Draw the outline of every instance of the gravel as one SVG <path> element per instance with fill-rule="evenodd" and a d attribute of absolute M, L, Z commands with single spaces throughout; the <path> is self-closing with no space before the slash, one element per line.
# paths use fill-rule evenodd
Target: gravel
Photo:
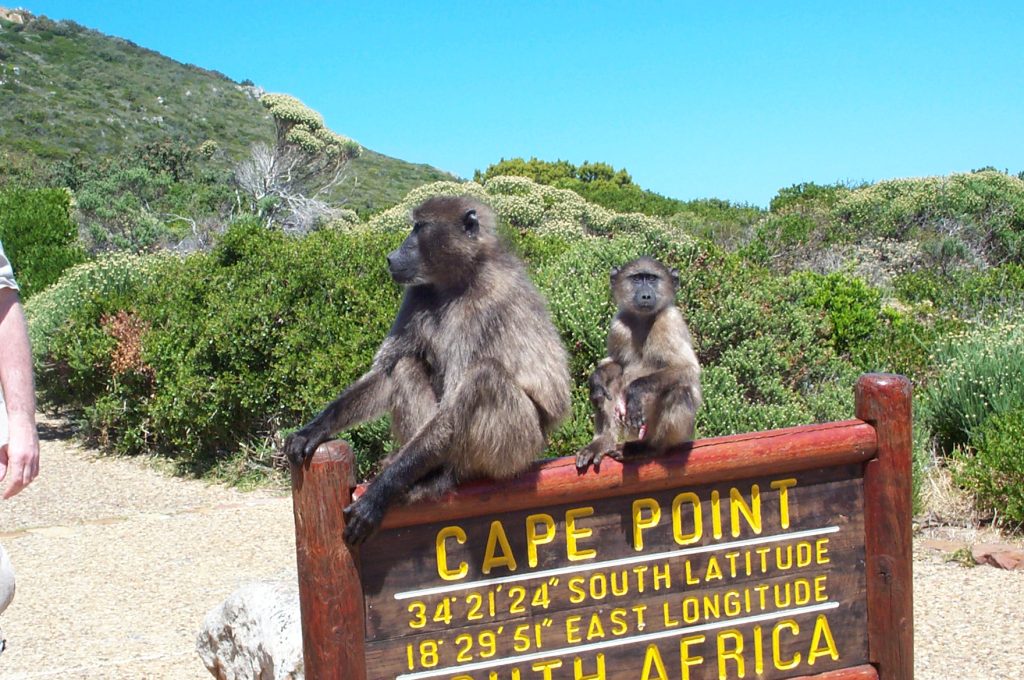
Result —
<path fill-rule="evenodd" d="M 194 650 L 195 636 L 206 613 L 244 583 L 295 576 L 295 556 L 290 496 L 272 491 L 245 492 L 166 475 L 145 460 L 101 457 L 72 443 L 59 421 L 42 419 L 42 470 L 39 478 L 18 496 L 0 504 L 0 539 L 10 554 L 18 575 L 16 599 L 0 620 L 9 647 L 0 657 L 0 679 L 19 680 L 42 678 L 199 680 L 210 678 Z M 944 553 L 922 547 L 915 538 L 914 585 L 916 679 L 920 680 L 956 678 L 986 680 L 1021 676 L 1024 663 L 1024 571 L 1008 572 L 985 566 L 966 568 Z M 976 535 L 946 531 L 944 538 L 975 543 Z"/>

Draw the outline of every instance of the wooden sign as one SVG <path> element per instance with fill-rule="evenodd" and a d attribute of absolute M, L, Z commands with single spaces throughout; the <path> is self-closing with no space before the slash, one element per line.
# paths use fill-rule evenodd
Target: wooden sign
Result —
<path fill-rule="evenodd" d="M 738 678 L 910 678 L 912 673 L 909 562 L 909 383 L 897 376 L 867 376 L 858 383 L 858 420 L 701 441 L 665 457 L 622 465 L 605 461 L 600 472 L 577 473 L 571 459 L 552 460 L 510 484 L 468 484 L 439 503 L 394 509 L 379 532 L 354 555 L 341 542 L 342 508 L 348 502 L 350 453 L 329 446 L 293 477 L 307 677 L 463 680 Z"/>

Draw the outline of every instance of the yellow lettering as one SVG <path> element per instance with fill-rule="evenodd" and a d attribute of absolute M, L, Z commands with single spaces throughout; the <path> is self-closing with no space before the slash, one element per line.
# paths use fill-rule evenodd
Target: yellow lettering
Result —
<path fill-rule="evenodd" d="M 788 528 L 790 523 L 788 497 L 788 489 L 796 485 L 798 481 L 794 478 L 786 478 L 788 479 L 777 480 L 770 483 L 771 488 L 779 491 L 779 502 L 780 524 L 782 529 Z"/>
<path fill-rule="evenodd" d="M 660 507 L 654 499 L 648 498 L 642 498 L 634 501 L 632 505 L 633 539 L 634 550 L 639 551 L 643 550 L 643 543 L 642 530 L 655 527 L 660 521 L 661 512 Z M 642 516 L 645 509 L 650 514 L 646 517 Z"/>
<path fill-rule="evenodd" d="M 582 642 L 582 638 L 580 634 L 579 624 L 582 618 L 582 615 L 571 615 L 566 618 L 565 624 L 566 630 L 566 640 L 570 643 L 575 643 Z"/>
<path fill-rule="evenodd" d="M 605 637 L 604 629 L 601 623 L 599 614 L 593 613 L 591 618 L 587 633 L 586 639 L 590 641 L 594 639 L 601 639 Z"/>
<path fill-rule="evenodd" d="M 761 675 L 764 670 L 763 632 L 761 626 L 754 626 L 753 629 L 754 636 L 755 666 L 754 671 L 757 675 Z"/>
<path fill-rule="evenodd" d="M 559 659 L 552 659 L 545 661 L 539 661 L 532 664 L 531 669 L 536 672 L 543 672 L 543 680 L 552 680 L 553 677 L 551 671 L 562 667 L 562 661 Z"/>
<path fill-rule="evenodd" d="M 704 662 L 704 658 L 700 656 L 690 656 L 690 652 L 689 647 L 694 644 L 703 644 L 706 638 L 704 635 L 693 635 L 684 637 L 680 641 L 680 654 L 682 674 L 682 680 L 690 680 L 690 667 L 699 665 Z"/>
<path fill-rule="evenodd" d="M 643 631 L 646 626 L 644 618 L 647 605 L 640 605 L 632 607 L 632 611 L 636 614 L 637 620 L 637 630 Z"/>
<path fill-rule="evenodd" d="M 826 573 L 818 576 L 814 580 L 814 599 L 818 602 L 825 602 L 828 598 L 826 591 L 825 592 L 827 577 Z"/>
<path fill-rule="evenodd" d="M 720 496 L 719 492 L 716 489 L 711 492 L 712 529 L 712 534 L 715 539 L 718 539 L 722 537 L 722 524 L 721 519 Z"/>
<path fill-rule="evenodd" d="M 823 656 L 827 654 L 833 660 L 839 660 L 839 654 L 832 634 L 827 619 L 823 614 L 819 614 L 816 620 L 810 648 L 808 652 L 807 663 L 812 666 L 818 657 Z M 820 645 L 824 640 L 824 646 Z"/>
<path fill-rule="evenodd" d="M 720 618 L 721 616 L 720 599 L 719 593 L 716 593 L 712 595 L 707 595 L 703 597 L 703 614 L 705 619 Z"/>
<path fill-rule="evenodd" d="M 686 623 L 691 624 L 697 622 L 700 617 L 699 599 L 695 597 L 688 597 L 683 600 L 683 618 Z"/>
<path fill-rule="evenodd" d="M 801 568 L 809 566 L 813 560 L 813 556 L 814 552 L 811 543 L 806 541 L 801 541 L 796 546 L 796 554 L 797 566 Z"/>
<path fill-rule="evenodd" d="M 584 579 L 581 577 L 571 577 L 567 583 L 568 587 L 571 592 L 570 598 L 570 602 L 574 604 L 578 604 L 582 602 L 586 599 L 586 594 L 583 588 Z"/>
<path fill-rule="evenodd" d="M 655 645 L 652 644 L 647 646 L 645 653 L 644 665 L 643 666 L 641 680 L 668 680 L 667 673 L 659 651 Z M 654 676 L 650 675 L 652 670 L 658 674 Z"/>
<path fill-rule="evenodd" d="M 612 610 L 611 611 L 609 617 L 612 624 L 611 634 L 618 636 L 625 634 L 628 630 L 628 625 L 626 621 L 626 617 L 628 613 L 626 609 L 617 608 Z"/>
<path fill-rule="evenodd" d="M 599 600 L 604 599 L 607 595 L 607 578 L 604 573 L 599 572 L 591 576 L 590 583 L 590 595 L 592 599 Z"/>
<path fill-rule="evenodd" d="M 567 511 L 565 520 L 567 548 L 567 556 L 570 561 L 580 561 L 595 558 L 597 553 L 595 549 L 579 550 L 577 542 L 580 539 L 589 537 L 593 533 L 591 528 L 580 528 L 575 524 L 578 519 L 592 515 L 594 511 L 593 507 L 573 508 Z"/>
<path fill-rule="evenodd" d="M 726 616 L 737 616 L 742 610 L 740 594 L 738 591 L 727 591 L 723 597 L 723 603 Z"/>
<path fill-rule="evenodd" d="M 819 538 L 816 542 L 816 563 L 821 565 L 830 563 L 830 559 L 828 556 L 828 548 L 829 538 L 825 537 L 826 538 Z"/>
<path fill-rule="evenodd" d="M 460 544 L 464 544 L 467 540 L 467 536 L 464 530 L 458 526 L 448 526 L 439 531 L 435 540 L 437 570 L 440 577 L 445 580 L 451 581 L 463 578 L 468 574 L 468 564 L 461 561 L 455 570 L 449 568 L 447 560 L 446 539 L 453 538 Z"/>
<path fill-rule="evenodd" d="M 739 517 L 741 513 L 755 534 L 760 534 L 762 530 L 761 505 L 758 484 L 752 484 L 750 496 L 752 502 L 748 505 L 739 490 L 735 488 L 730 488 L 730 512 L 732 537 L 738 537 L 740 533 Z"/>
<path fill-rule="evenodd" d="M 717 558 L 716 556 L 712 555 L 709 558 L 705 576 L 705 581 L 720 580 L 723 578 L 723 574 Z"/>
<path fill-rule="evenodd" d="M 811 582 L 805 579 L 798 578 L 794 582 L 794 601 L 797 606 L 805 605 L 809 603 L 811 598 Z"/>
<path fill-rule="evenodd" d="M 574 657 L 574 676 L 575 680 L 605 680 L 605 664 L 604 659 L 605 657 L 603 653 L 598 653 L 596 657 L 597 669 L 595 673 L 591 675 L 583 675 L 582 664 L 582 658 L 578 657 Z"/>
<path fill-rule="evenodd" d="M 663 616 L 665 628 L 674 628 L 679 626 L 679 620 L 672 618 L 670 611 L 670 602 L 663 602 Z"/>
<path fill-rule="evenodd" d="M 700 580 L 693 576 L 691 562 L 688 560 L 686 560 L 685 565 L 685 580 L 688 585 L 700 585 Z"/>
<path fill-rule="evenodd" d="M 699 497 L 694 492 L 684 492 L 679 494 L 673 499 L 672 508 L 673 533 L 676 543 L 680 545 L 686 545 L 698 542 L 702 536 L 702 526 L 701 505 Z M 681 508 L 683 503 L 690 503 L 694 525 L 691 533 L 683 534 Z"/>
<path fill-rule="evenodd" d="M 663 587 L 667 589 L 671 587 L 670 566 L 669 564 L 662 565 L 654 565 L 653 570 L 653 582 L 655 590 L 659 590 Z"/>
<path fill-rule="evenodd" d="M 528 516 L 525 521 L 528 561 L 529 567 L 536 567 L 538 563 L 538 557 L 537 546 L 550 543 L 554 540 L 556 534 L 555 521 L 550 515 L 541 513 Z M 544 526 L 544 532 L 537 532 L 540 526 Z"/>
<path fill-rule="evenodd" d="M 622 571 L 610 573 L 611 588 L 612 594 L 618 597 L 624 596 L 628 594 L 628 588 L 629 580 L 627 571 L 621 570 Z"/>
<path fill-rule="evenodd" d="M 513 553 L 503 526 L 500 521 L 495 520 L 491 522 L 482 568 L 483 574 L 489 574 L 494 567 L 504 566 L 510 571 L 516 571 L 517 565 Z M 495 554 L 495 549 L 500 547 L 502 552 L 500 555 Z"/>
<path fill-rule="evenodd" d="M 719 676 L 720 680 L 724 680 L 729 677 L 727 669 L 727 662 L 730 658 L 736 662 L 736 676 L 740 678 L 745 677 L 745 664 L 742 653 L 743 651 L 743 639 L 740 631 L 733 629 L 729 629 L 719 633 L 717 637 L 718 660 Z M 733 643 L 733 648 L 730 650 L 726 649 L 726 641 L 730 639 Z"/>
<path fill-rule="evenodd" d="M 790 619 L 786 619 L 778 622 L 773 628 L 772 633 L 772 646 L 773 662 L 776 669 L 781 670 L 789 670 L 795 668 L 800 662 L 801 655 L 797 651 L 791 659 L 785 661 L 781 657 L 782 645 L 780 641 L 780 633 L 784 628 L 788 628 L 795 637 L 799 632 L 799 626 L 795 620 Z"/>

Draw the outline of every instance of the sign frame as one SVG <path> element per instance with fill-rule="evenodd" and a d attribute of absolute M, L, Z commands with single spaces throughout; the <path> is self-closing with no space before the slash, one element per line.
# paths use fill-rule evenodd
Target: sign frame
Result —
<path fill-rule="evenodd" d="M 525 474 L 509 482 L 480 481 L 467 484 L 438 501 L 392 508 L 381 528 L 396 528 L 620 496 L 856 464 L 863 466 L 863 506 L 868 664 L 807 676 L 823 680 L 909 680 L 913 675 L 912 551 L 911 532 L 911 383 L 906 377 L 892 374 L 865 374 L 855 385 L 855 416 L 852 420 L 698 440 L 660 457 L 620 463 L 607 459 L 598 470 L 579 474 L 572 457 L 541 461 Z M 306 677 L 327 680 L 366 680 L 365 609 L 357 549 L 351 549 L 342 539 L 345 523 L 343 511 L 364 489 L 356 485 L 354 455 L 344 442 L 334 441 L 322 445 L 304 466 L 292 466 L 292 486 L 304 659 Z"/>

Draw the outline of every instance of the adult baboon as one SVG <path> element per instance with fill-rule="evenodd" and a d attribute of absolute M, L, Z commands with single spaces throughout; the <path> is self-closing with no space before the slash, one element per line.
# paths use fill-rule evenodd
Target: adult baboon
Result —
<path fill-rule="evenodd" d="M 695 414 L 701 403 L 700 370 L 686 322 L 675 304 L 675 294 L 679 286 L 678 272 L 670 270 L 653 258 L 643 257 L 611 271 L 611 288 L 618 311 L 612 321 L 608 337 L 608 356 L 600 362 L 590 379 L 590 398 L 595 411 L 595 434 L 592 442 L 577 453 L 577 468 L 584 469 L 592 463 L 596 465 L 607 455 L 616 459 L 645 452 L 657 453 L 693 438 Z M 622 434 L 628 439 L 621 452 L 615 447 Z"/>
<path fill-rule="evenodd" d="M 413 231 L 387 259 L 392 278 L 407 288 L 398 314 L 370 369 L 310 422 L 287 439 L 284 452 L 298 465 L 312 454 L 318 445 L 340 430 L 388 412 L 400 447 L 385 459 L 383 468 L 361 497 L 347 509 L 346 542 L 358 545 L 374 532 L 392 502 L 438 496 L 462 480 L 476 477 L 509 478 L 525 470 L 543 449 L 547 437 L 569 411 L 570 385 L 566 355 L 542 298 L 529 281 L 521 262 L 507 251 L 496 234 L 494 213 L 486 206 L 468 197 L 432 197 L 413 210 Z"/>

